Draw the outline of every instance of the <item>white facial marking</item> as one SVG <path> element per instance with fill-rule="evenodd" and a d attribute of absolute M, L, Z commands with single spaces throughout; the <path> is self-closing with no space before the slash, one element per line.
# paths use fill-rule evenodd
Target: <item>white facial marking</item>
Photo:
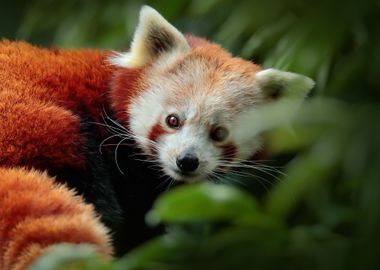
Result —
<path fill-rule="evenodd" d="M 164 89 L 158 88 L 153 89 L 148 89 L 133 102 L 129 109 L 128 114 L 131 116 L 130 121 L 130 128 L 133 132 L 136 141 L 142 146 L 146 153 L 149 153 L 150 143 L 148 139 L 149 133 L 154 125 L 160 121 L 160 117 L 165 111 L 164 104 Z"/>
<path fill-rule="evenodd" d="M 189 125 L 180 130 L 175 133 L 164 136 L 161 141 L 162 148 L 159 154 L 159 159 L 161 162 L 165 173 L 175 179 L 178 180 L 194 181 L 206 179 L 208 175 L 215 167 L 217 163 L 217 156 L 219 155 L 219 151 L 208 141 L 208 133 L 206 129 L 195 125 Z M 186 175 L 181 174 L 176 161 L 179 156 L 184 153 L 188 153 L 197 157 L 199 161 L 199 165 L 197 169 Z"/>

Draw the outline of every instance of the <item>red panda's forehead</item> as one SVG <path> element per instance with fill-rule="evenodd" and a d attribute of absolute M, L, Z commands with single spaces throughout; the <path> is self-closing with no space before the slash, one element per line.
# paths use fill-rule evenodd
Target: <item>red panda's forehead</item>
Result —
<path fill-rule="evenodd" d="M 167 92 L 169 93 L 164 100 L 163 108 L 167 108 L 169 113 L 174 112 L 185 118 L 193 123 L 209 126 L 218 123 L 222 123 L 226 121 L 231 121 L 241 112 L 261 102 L 262 98 L 260 93 L 255 92 L 254 88 L 242 89 L 238 89 L 242 91 L 227 91 L 230 89 L 224 89 L 227 87 L 235 88 L 236 87 L 230 84 L 226 85 L 214 83 L 216 89 L 212 91 L 202 91 L 202 89 L 206 89 L 207 84 L 189 85 L 184 84 Z"/>
<path fill-rule="evenodd" d="M 214 81 L 221 81 L 224 79 L 231 79 L 243 81 L 251 79 L 254 75 L 256 73 L 261 70 L 261 67 L 251 62 L 238 57 L 234 57 L 229 53 L 217 45 L 213 44 L 209 44 L 206 46 L 198 47 L 194 48 L 187 54 L 174 63 L 169 72 L 194 71 L 200 68 L 210 76 L 210 80 L 214 79 Z"/>
<path fill-rule="evenodd" d="M 180 115 L 184 115 L 199 123 L 206 124 L 215 119 L 231 119 L 240 112 L 261 101 L 261 95 L 255 81 L 255 75 L 261 68 L 253 63 L 233 56 L 219 46 L 208 42 L 204 40 L 198 40 L 196 45 L 191 44 L 192 49 L 187 53 L 163 55 L 156 63 L 151 66 L 144 77 L 146 84 L 145 89 L 155 94 L 158 104 L 163 110 L 162 114 L 176 112 Z"/>
<path fill-rule="evenodd" d="M 208 41 L 202 38 L 187 35 L 186 38 L 191 47 L 191 51 L 189 53 L 185 58 L 189 58 L 196 57 L 203 58 L 207 62 L 213 62 L 217 63 L 220 68 L 227 71 L 231 71 L 243 73 L 254 73 L 262 69 L 261 67 L 249 61 L 242 59 L 238 57 L 234 57 L 226 50 L 217 44 Z"/>
<path fill-rule="evenodd" d="M 203 111 L 208 115 L 218 114 L 219 110 L 228 113 L 233 114 L 246 108 L 260 101 L 261 97 L 255 83 L 255 75 L 261 68 L 257 65 L 237 57 L 233 57 L 228 53 L 216 45 L 211 44 L 210 50 L 205 49 L 205 47 L 198 47 L 174 62 L 164 70 L 162 72 L 155 84 L 165 88 L 166 95 L 165 102 L 165 107 L 176 107 L 179 109 L 186 107 L 195 107 L 198 111 Z"/>

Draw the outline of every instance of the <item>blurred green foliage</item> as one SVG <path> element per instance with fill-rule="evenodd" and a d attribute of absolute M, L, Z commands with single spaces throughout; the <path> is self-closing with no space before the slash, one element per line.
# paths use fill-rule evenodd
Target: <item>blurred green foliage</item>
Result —
<path fill-rule="evenodd" d="M 51 254 L 46 260 L 56 262 L 54 269 L 306 269 L 380 269 L 380 108 L 379 104 L 380 90 L 380 1 L 330 0 L 311 1 L 293 0 L 254 0 L 134 1 L 67 0 L 63 1 L 37 0 L 22 3 L 17 1 L 2 3 L 0 35 L 4 37 L 22 39 L 39 44 L 66 47 L 94 47 L 118 49 L 127 48 L 133 32 L 141 5 L 148 4 L 154 7 L 182 31 L 196 34 L 217 42 L 236 54 L 262 64 L 266 67 L 275 67 L 308 75 L 316 80 L 317 85 L 293 121 L 292 127 L 277 127 L 266 133 L 270 149 L 283 173 L 274 172 L 232 180 L 239 188 L 231 186 L 194 185 L 172 190 L 158 199 L 147 220 L 153 224 L 163 221 L 168 227 L 167 233 L 129 253 L 119 261 L 89 264 L 97 259 L 91 252 L 83 257 L 72 255 L 71 268 L 66 267 L 67 262 L 54 259 L 62 253 Z M 257 194 L 257 200 L 248 194 Z"/>

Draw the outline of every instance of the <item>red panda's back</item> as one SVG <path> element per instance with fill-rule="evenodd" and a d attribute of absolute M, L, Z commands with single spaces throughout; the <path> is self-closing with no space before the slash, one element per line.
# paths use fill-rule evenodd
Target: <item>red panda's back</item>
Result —
<path fill-rule="evenodd" d="M 86 243 L 93 244 L 106 254 L 110 254 L 108 231 L 96 216 L 93 206 L 86 205 L 83 199 L 75 196 L 75 192 L 63 186 L 58 186 L 54 183 L 56 179 L 48 175 L 60 177 L 55 172 L 62 170 L 81 172 L 88 167 L 86 154 L 88 137 L 82 126 L 85 116 L 98 121 L 107 98 L 107 94 L 112 68 L 106 63 L 107 52 L 91 50 L 72 50 L 42 49 L 23 42 L 1 41 L 0 46 L 0 269 L 9 270 L 23 270 L 50 246 L 59 243 Z M 65 181 L 85 180 L 73 172 Z"/>
<path fill-rule="evenodd" d="M 12 42 L 5 40 L 0 43 L 0 166 L 22 166 L 38 168 L 43 170 L 65 166 L 84 166 L 83 154 L 78 151 L 80 145 L 84 144 L 86 139 L 81 134 L 80 130 L 83 117 L 87 117 L 99 122 L 102 111 L 107 98 L 107 92 L 111 77 L 112 68 L 107 62 L 107 52 L 92 50 L 71 50 L 45 49 L 33 46 L 24 42 Z"/>
<path fill-rule="evenodd" d="M 85 111 L 91 114 L 98 114 L 93 108 L 100 108 L 97 105 L 104 103 L 106 96 L 106 92 L 110 83 L 112 68 L 107 62 L 107 58 L 108 52 L 96 50 L 77 50 L 45 49 L 34 46 L 24 42 L 13 42 L 5 40 L 0 43 L 0 93 L 9 92 L 16 95 L 22 95 L 24 99 L 38 99 L 45 102 L 51 102 L 74 112 Z"/>

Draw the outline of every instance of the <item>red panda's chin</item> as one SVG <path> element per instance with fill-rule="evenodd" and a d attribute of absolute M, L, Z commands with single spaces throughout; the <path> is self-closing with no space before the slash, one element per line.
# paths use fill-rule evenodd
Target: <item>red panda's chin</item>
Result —
<path fill-rule="evenodd" d="M 203 177 L 199 174 L 195 173 L 189 174 L 183 174 L 176 170 L 172 169 L 167 169 L 166 168 L 165 173 L 173 179 L 180 182 L 197 182 L 201 181 L 205 179 L 205 177 Z"/>

